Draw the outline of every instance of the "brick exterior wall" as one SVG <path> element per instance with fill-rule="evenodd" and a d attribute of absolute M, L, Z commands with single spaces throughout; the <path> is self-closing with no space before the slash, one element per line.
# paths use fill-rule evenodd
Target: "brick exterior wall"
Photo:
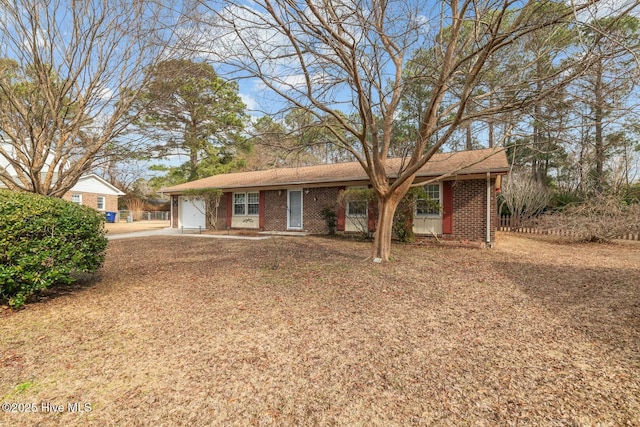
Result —
<path fill-rule="evenodd" d="M 326 223 L 321 214 L 322 210 L 326 207 L 336 208 L 339 187 L 324 187 L 320 188 L 308 188 L 303 191 L 303 230 L 310 233 L 319 234 L 324 234 L 328 233 Z M 265 191 L 265 206 L 264 229 L 271 231 L 287 231 L 287 189 L 282 190 L 269 190 Z"/>
<path fill-rule="evenodd" d="M 453 220 L 453 234 L 448 234 L 444 236 L 457 240 L 486 241 L 486 179 L 480 180 L 460 180 L 455 182 L 453 188 L 454 201 Z M 491 242 L 495 241 L 496 222 L 495 215 L 496 208 L 495 189 L 495 179 L 491 178 Z"/>
<path fill-rule="evenodd" d="M 97 199 L 100 194 L 72 191 L 66 193 L 63 197 L 64 200 L 71 201 L 72 199 L 72 194 L 81 194 L 81 199 L 82 205 L 89 206 L 97 210 Z M 105 195 L 105 208 L 102 212 L 118 212 L 118 196 L 112 195 Z"/>
<path fill-rule="evenodd" d="M 270 231 L 286 231 L 287 227 L 287 190 L 266 190 L 264 193 L 265 206 L 264 215 L 264 229 Z"/>
<path fill-rule="evenodd" d="M 453 186 L 453 233 L 442 237 L 458 240 L 485 241 L 486 235 L 486 178 L 476 180 L 457 180 Z M 339 191 L 344 187 L 322 187 L 303 189 L 303 230 L 310 233 L 319 234 L 327 234 L 328 230 L 321 212 L 326 207 L 331 207 L 338 210 L 337 201 Z M 281 190 L 264 190 L 264 221 L 263 229 L 270 231 L 287 231 L 287 189 Z M 496 219 L 495 179 L 491 179 L 491 242 L 495 241 Z M 227 197 L 223 196 L 220 202 L 217 225 L 219 229 L 226 230 Z M 174 208 L 174 226 L 177 226 L 177 208 Z"/>
<path fill-rule="evenodd" d="M 322 216 L 322 211 L 325 207 L 329 207 L 335 210 L 337 209 L 337 200 L 339 191 L 339 187 L 324 187 L 320 188 L 308 188 L 309 192 L 307 195 L 303 190 L 303 227 L 306 232 L 317 234 L 327 234 L 329 231 L 325 221 Z"/>
<path fill-rule="evenodd" d="M 225 230 L 227 227 L 226 223 L 227 203 L 227 197 L 225 192 L 221 197 L 218 209 L 216 225 L 216 229 L 221 230 Z"/>

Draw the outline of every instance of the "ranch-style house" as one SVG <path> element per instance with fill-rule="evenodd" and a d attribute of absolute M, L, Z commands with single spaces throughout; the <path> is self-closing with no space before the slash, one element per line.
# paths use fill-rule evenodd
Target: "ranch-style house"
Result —
<path fill-rule="evenodd" d="M 337 213 L 337 232 L 355 232 L 364 225 L 370 233 L 376 230 L 376 203 L 348 203 L 341 205 L 337 203 L 340 191 L 352 188 L 367 188 L 369 182 L 366 174 L 358 162 L 345 163 L 222 174 L 166 188 L 162 192 L 171 196 L 171 226 L 179 228 L 207 228 L 204 200 L 184 194 L 190 190 L 217 189 L 222 191 L 215 229 L 252 229 L 268 232 L 302 232 L 325 235 L 329 230 L 321 212 L 328 207 Z M 496 194 L 499 190 L 501 179 L 510 169 L 504 149 L 480 149 L 469 151 L 436 154 L 417 174 L 414 184 L 424 183 L 425 193 L 438 204 L 416 202 L 409 220 L 416 235 L 435 235 L 445 239 L 476 241 L 490 245 L 494 243 L 497 224 Z M 402 167 L 402 159 L 388 159 L 389 177 Z"/>

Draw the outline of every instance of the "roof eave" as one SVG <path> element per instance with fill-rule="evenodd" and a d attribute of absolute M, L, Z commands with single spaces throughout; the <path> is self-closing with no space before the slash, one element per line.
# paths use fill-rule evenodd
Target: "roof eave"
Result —
<path fill-rule="evenodd" d="M 248 185 L 229 185 L 213 187 L 196 187 L 196 189 L 215 188 L 222 190 L 264 189 L 282 189 L 288 187 L 305 186 L 318 186 L 322 184 L 331 184 L 327 186 L 338 186 L 346 184 L 362 183 L 368 181 L 368 177 L 358 177 L 360 178 L 348 179 L 326 180 L 292 181 L 278 183 L 259 183 Z M 466 176 L 490 173 L 492 175 L 503 175 L 509 172 L 509 168 L 484 168 L 486 169 L 469 170 L 461 171 L 452 175 L 444 177 L 445 180 L 452 180 L 459 176 Z M 193 188 L 174 189 L 170 188 L 160 190 L 160 194 L 178 195 Z M 415 177 L 426 178 L 432 178 L 442 176 L 448 173 L 440 171 L 436 173 L 432 172 L 428 173 L 418 173 Z"/>

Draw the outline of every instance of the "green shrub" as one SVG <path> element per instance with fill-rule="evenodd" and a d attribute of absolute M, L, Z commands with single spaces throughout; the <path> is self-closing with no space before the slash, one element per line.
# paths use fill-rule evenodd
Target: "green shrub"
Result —
<path fill-rule="evenodd" d="M 407 243 L 411 243 L 415 241 L 415 235 L 413 231 L 413 226 L 411 219 L 413 216 L 413 199 L 406 196 L 400 203 L 396 210 L 393 220 L 392 229 L 394 235 L 400 242 Z"/>
<path fill-rule="evenodd" d="M 553 194 L 549 204 L 552 207 L 556 209 L 560 209 L 571 206 L 577 205 L 583 202 L 583 201 L 578 194 L 564 191 L 565 192 L 557 192 Z"/>
<path fill-rule="evenodd" d="M 60 199 L 26 193 L 17 193 L 0 189 L 0 299 L 7 301 L 10 306 L 17 307 L 23 305 L 27 297 L 36 291 L 41 290 L 53 285 L 74 282 L 76 273 L 85 272 L 92 273 L 102 266 L 107 244 L 104 227 L 105 217 L 91 208 L 74 204 Z"/>
<path fill-rule="evenodd" d="M 334 208 L 330 207 L 324 207 L 321 212 L 321 214 L 326 223 L 329 235 L 333 235 L 336 233 L 337 225 L 337 215 Z"/>

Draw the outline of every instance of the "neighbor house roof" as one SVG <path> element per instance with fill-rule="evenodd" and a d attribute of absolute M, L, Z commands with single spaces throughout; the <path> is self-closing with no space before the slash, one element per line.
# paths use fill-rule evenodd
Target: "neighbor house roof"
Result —
<path fill-rule="evenodd" d="M 178 193 L 188 190 L 211 188 L 226 189 L 302 185 L 357 181 L 368 181 L 368 176 L 358 162 L 327 164 L 293 168 L 279 168 L 267 170 L 224 174 L 209 177 L 163 189 L 162 193 Z M 419 171 L 416 177 L 436 177 L 451 173 L 455 176 L 490 172 L 499 174 L 508 172 L 509 166 L 504 149 L 482 149 L 478 150 L 436 154 Z M 393 178 L 403 166 L 403 161 L 399 158 L 390 158 L 387 163 L 388 175 Z"/>
<path fill-rule="evenodd" d="M 94 193 L 108 195 L 122 196 L 126 194 L 102 178 L 95 174 L 90 174 L 88 175 L 82 176 L 70 191 Z"/>
<path fill-rule="evenodd" d="M 126 194 L 116 187 L 112 185 L 107 181 L 95 174 L 88 174 L 90 175 L 85 175 L 79 178 L 77 182 L 69 191 L 72 192 L 76 192 L 93 193 L 105 195 L 111 195 L 122 196 Z M 6 186 L 0 181 L 0 188 L 6 188 Z M 13 178 L 17 180 L 17 177 Z M 58 175 L 56 174 L 54 178 Z"/>

